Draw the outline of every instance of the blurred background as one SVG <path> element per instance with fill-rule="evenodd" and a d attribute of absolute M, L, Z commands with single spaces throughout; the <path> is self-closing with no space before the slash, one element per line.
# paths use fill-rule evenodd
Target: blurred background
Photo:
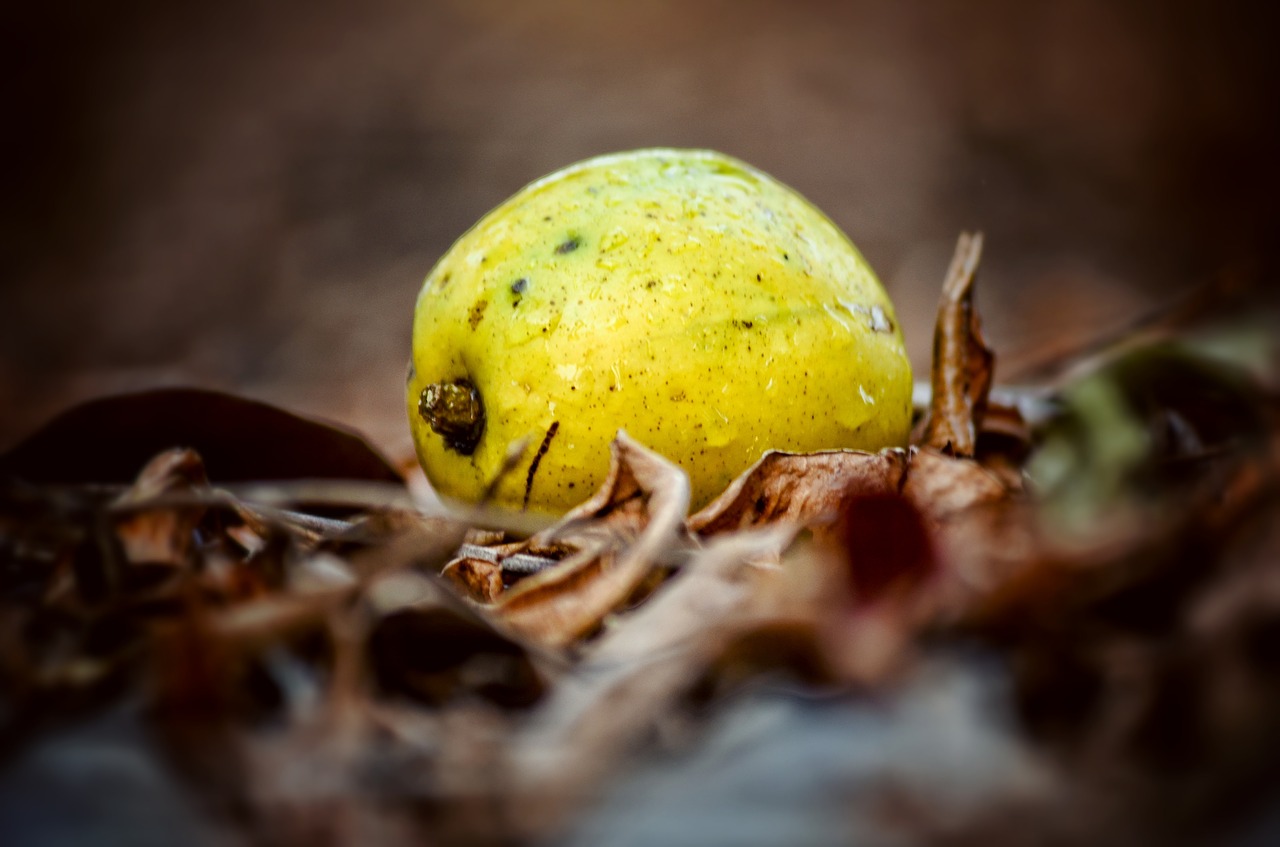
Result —
<path fill-rule="evenodd" d="M 435 0 L 179 3 L 139 0 L 99 4 L 72 1 L 16 4 L 6 10 L 0 86 L 5 106 L 0 224 L 0 450 L 70 402 L 155 385 L 193 384 L 226 389 L 356 427 L 396 459 L 411 453 L 402 398 L 413 298 L 434 260 L 480 215 L 533 178 L 594 153 L 652 145 L 711 147 L 741 157 L 799 189 L 848 232 L 881 275 L 898 306 L 918 376 L 926 372 L 936 296 L 958 231 L 978 227 L 988 235 L 979 299 L 1004 379 L 1205 286 L 1258 292 L 1274 277 L 1280 131 L 1276 5 L 1235 0 L 936 0 L 930 3 L 731 0 Z"/>

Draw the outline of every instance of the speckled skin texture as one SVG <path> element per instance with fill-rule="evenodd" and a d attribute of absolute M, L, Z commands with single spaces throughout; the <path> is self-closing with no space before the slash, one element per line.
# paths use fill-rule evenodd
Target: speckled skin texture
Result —
<path fill-rule="evenodd" d="M 695 509 L 709 501 L 768 448 L 803 451 L 842 447 L 872 450 L 906 443 L 910 422 L 912 376 L 894 311 L 883 288 L 847 236 L 793 190 L 741 162 L 711 151 L 652 149 L 598 157 L 569 167 L 524 188 L 465 233 L 429 273 L 416 305 L 407 400 L 417 453 L 431 482 L 444 497 L 474 502 L 497 475 L 510 446 L 527 438 L 523 459 L 496 487 L 498 505 L 558 514 L 590 496 L 607 473 L 610 441 L 619 429 L 676 462 L 690 475 Z M 485 409 L 484 430 L 470 456 L 451 449 L 420 415 L 419 399 L 426 386 L 466 380 L 477 388 Z"/>

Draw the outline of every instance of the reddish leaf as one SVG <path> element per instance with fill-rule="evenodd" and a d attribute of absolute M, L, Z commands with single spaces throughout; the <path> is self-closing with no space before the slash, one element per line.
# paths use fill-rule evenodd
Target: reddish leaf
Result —
<path fill-rule="evenodd" d="M 842 509 L 838 529 L 838 536 L 848 569 L 848 577 L 856 605 L 870 605 L 888 593 L 909 591 L 937 573 L 937 560 L 922 514 L 908 499 L 895 493 L 858 494 L 847 499 Z"/>
<path fill-rule="evenodd" d="M 328 478 L 402 483 L 393 466 L 359 436 L 332 425 L 306 419 L 266 404 L 210 390 L 183 388 L 119 395 L 91 401 L 65 411 L 0 458 L 0 475 L 12 475 L 33 483 L 128 483 L 154 455 L 173 447 L 187 447 L 202 455 L 212 477 L 220 482 Z"/>

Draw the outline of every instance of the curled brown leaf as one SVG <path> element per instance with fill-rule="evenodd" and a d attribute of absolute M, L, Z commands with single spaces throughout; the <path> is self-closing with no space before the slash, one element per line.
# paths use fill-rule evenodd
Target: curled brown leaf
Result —
<path fill-rule="evenodd" d="M 489 604 L 496 602 L 503 589 L 502 570 L 501 566 L 495 562 L 484 559 L 472 558 L 459 558 L 450 562 L 441 572 L 441 577 L 462 595 L 477 602 Z"/>
<path fill-rule="evenodd" d="M 587 792 L 616 765 L 618 758 L 662 717 L 716 659 L 735 634 L 752 625 L 763 594 L 772 586 L 758 566 L 775 561 L 794 536 L 795 528 L 783 525 L 727 534 L 714 539 L 690 557 L 680 574 L 664 585 L 644 605 L 588 648 L 574 673 L 565 677 L 534 716 L 528 731 L 516 738 L 512 751 L 515 783 L 547 815 L 563 814 L 568 801 Z"/>
<path fill-rule="evenodd" d="M 909 459 L 902 491 L 903 496 L 917 507 L 935 529 L 950 518 L 974 507 L 1003 501 L 1011 495 L 1000 479 L 975 461 L 953 457 L 934 450 L 913 448 L 909 453 Z"/>
<path fill-rule="evenodd" d="M 508 627 L 516 632 L 550 646 L 564 646 L 595 629 L 605 616 L 626 602 L 668 554 L 680 544 L 690 496 L 688 477 L 675 465 L 619 431 L 612 445 L 612 463 L 607 479 L 595 496 L 567 514 L 560 523 L 530 540 L 530 547 L 546 546 L 554 541 L 572 539 L 581 552 L 521 582 L 501 596 L 495 611 Z"/>
<path fill-rule="evenodd" d="M 878 491 L 897 491 L 908 455 L 900 450 L 887 450 L 875 454 L 842 450 L 803 454 L 769 451 L 753 466 L 732 482 L 726 491 L 688 520 L 688 529 L 695 534 L 706 536 L 774 523 L 808 526 L 832 520 L 851 489 L 866 493 Z"/>
<path fill-rule="evenodd" d="M 173 449 L 162 452 L 146 464 L 131 487 L 121 494 L 113 504 L 114 510 L 125 513 L 116 519 L 116 532 L 128 560 L 133 563 L 158 563 L 181 565 L 187 563 L 194 541 L 194 532 L 206 513 L 206 507 L 198 502 L 179 506 L 152 505 L 151 502 L 169 495 L 208 490 L 208 481 L 203 461 L 195 451 L 187 449 Z"/>
<path fill-rule="evenodd" d="M 982 249 L 982 234 L 961 233 L 945 283 L 935 328 L 931 382 L 932 397 L 920 444 L 959 456 L 973 456 L 993 377 L 994 355 L 983 339 L 979 315 L 973 303 L 973 287 Z"/>

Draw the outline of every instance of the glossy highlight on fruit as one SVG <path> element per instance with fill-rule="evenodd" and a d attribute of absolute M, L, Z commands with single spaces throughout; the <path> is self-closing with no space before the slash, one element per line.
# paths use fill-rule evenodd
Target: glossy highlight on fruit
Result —
<path fill-rule="evenodd" d="M 912 376 L 892 305 L 872 271 L 845 234 L 800 195 L 745 163 L 710 150 L 648 149 L 595 157 L 535 181 L 485 216 L 458 240 L 427 275 L 416 305 L 407 404 L 417 453 L 430 481 L 444 497 L 473 503 L 492 487 L 512 446 L 527 445 L 516 471 L 505 474 L 491 493 L 498 505 L 547 513 L 561 513 L 592 495 L 609 466 L 609 444 L 619 429 L 680 465 L 690 475 L 694 508 L 706 503 L 769 448 L 803 452 L 834 448 L 876 449 L 905 444 L 910 424 Z"/>

